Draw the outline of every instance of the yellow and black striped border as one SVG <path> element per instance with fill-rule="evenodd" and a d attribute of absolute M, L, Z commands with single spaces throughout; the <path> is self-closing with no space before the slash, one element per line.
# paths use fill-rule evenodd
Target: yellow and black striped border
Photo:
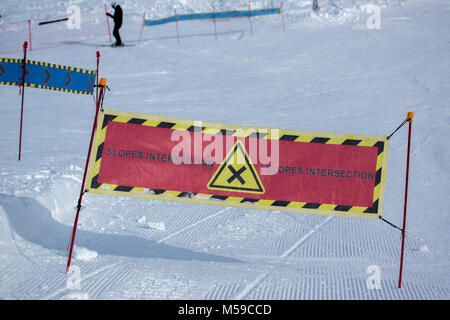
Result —
<path fill-rule="evenodd" d="M 86 192 L 116 196 L 137 197 L 173 201 L 178 201 L 259 209 L 320 214 L 338 216 L 373 218 L 381 218 L 386 175 L 386 171 L 389 145 L 388 140 L 385 136 L 339 134 L 278 129 L 274 131 L 265 128 L 241 126 L 194 121 L 160 116 L 146 115 L 120 111 L 108 110 L 103 110 L 99 116 L 95 135 L 95 139 L 88 170 L 86 186 Z M 369 207 L 346 206 L 342 205 L 298 202 L 263 199 L 257 199 L 209 194 L 204 194 L 182 191 L 151 189 L 137 187 L 106 184 L 98 183 L 97 179 L 100 171 L 104 142 L 108 125 L 110 121 L 165 128 L 176 130 L 199 131 L 210 134 L 226 134 L 238 137 L 257 137 L 263 139 L 273 139 L 299 142 L 376 147 L 378 151 L 373 206 Z"/>
<path fill-rule="evenodd" d="M 72 71 L 90 74 L 96 74 L 96 70 L 91 70 L 74 67 L 60 65 L 44 62 L 35 61 L 31 60 L 26 60 L 26 64 L 36 65 L 59 69 Z M 1 62 L 10 63 L 23 63 L 23 59 L 7 58 L 0 58 L 0 64 Z"/>
<path fill-rule="evenodd" d="M 44 62 L 34 61 L 30 60 L 26 60 L 26 64 L 37 65 L 51 68 L 55 68 L 65 70 L 77 72 L 88 74 L 96 74 L 96 70 L 91 70 L 74 67 L 60 65 Z M 82 94 L 89 95 L 93 95 L 94 90 L 91 92 L 82 91 L 78 90 L 66 89 L 48 86 L 33 84 L 35 83 L 29 83 L 25 82 L 24 85 L 28 87 L 50 90 L 69 93 Z M 23 63 L 23 59 L 4 58 L 0 58 L 0 63 L 4 62 L 7 63 Z M 0 81 L 0 85 L 10 85 L 17 86 L 22 85 L 22 83 L 12 82 Z"/>
<path fill-rule="evenodd" d="M 22 63 L 23 61 L 23 59 L 7 58 L 1 58 L 0 56 L 0 62 L 11 63 Z"/>

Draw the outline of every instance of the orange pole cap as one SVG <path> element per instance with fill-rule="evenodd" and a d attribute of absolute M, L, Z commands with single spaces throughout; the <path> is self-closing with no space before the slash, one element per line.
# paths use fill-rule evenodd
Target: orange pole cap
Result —
<path fill-rule="evenodd" d="M 407 117 L 406 121 L 407 120 L 409 122 L 413 122 L 414 116 L 414 112 L 408 112 Z"/>
<path fill-rule="evenodd" d="M 107 80 L 106 78 L 101 78 L 99 82 L 99 86 L 106 86 Z"/>

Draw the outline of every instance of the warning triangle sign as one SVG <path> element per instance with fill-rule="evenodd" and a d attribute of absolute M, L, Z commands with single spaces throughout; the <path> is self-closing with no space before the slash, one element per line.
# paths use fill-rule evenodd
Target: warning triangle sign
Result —
<path fill-rule="evenodd" d="M 261 194 L 265 193 L 264 187 L 259 177 L 255 168 L 251 162 L 243 144 L 241 141 L 237 141 L 235 145 L 230 150 L 222 163 L 212 177 L 207 186 L 208 188 L 214 190 L 222 190 L 238 192 L 256 193 Z"/>

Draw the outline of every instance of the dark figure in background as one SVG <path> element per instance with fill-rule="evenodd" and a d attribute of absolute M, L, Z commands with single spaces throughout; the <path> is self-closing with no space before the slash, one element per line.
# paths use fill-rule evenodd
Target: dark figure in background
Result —
<path fill-rule="evenodd" d="M 123 13 L 122 9 L 118 3 L 114 1 L 111 5 L 114 10 L 114 15 L 107 13 L 109 17 L 113 18 L 114 24 L 113 35 L 117 41 L 111 46 L 115 47 L 119 46 L 123 46 L 123 44 L 120 37 L 119 30 L 121 28 L 123 20 Z"/>
<path fill-rule="evenodd" d="M 319 5 L 318 4 L 318 0 L 313 0 L 313 4 L 312 7 L 313 11 L 316 11 L 320 9 Z"/>

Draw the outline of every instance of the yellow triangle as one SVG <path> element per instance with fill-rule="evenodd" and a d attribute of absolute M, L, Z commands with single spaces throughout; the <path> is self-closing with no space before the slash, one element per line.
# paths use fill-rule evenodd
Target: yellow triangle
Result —
<path fill-rule="evenodd" d="M 261 194 L 265 193 L 264 187 L 259 177 L 255 168 L 251 162 L 244 146 L 241 141 L 237 141 L 235 145 L 230 150 L 222 163 L 212 177 L 207 185 L 208 189 L 217 190 L 222 190 L 236 192 L 254 193 Z"/>

